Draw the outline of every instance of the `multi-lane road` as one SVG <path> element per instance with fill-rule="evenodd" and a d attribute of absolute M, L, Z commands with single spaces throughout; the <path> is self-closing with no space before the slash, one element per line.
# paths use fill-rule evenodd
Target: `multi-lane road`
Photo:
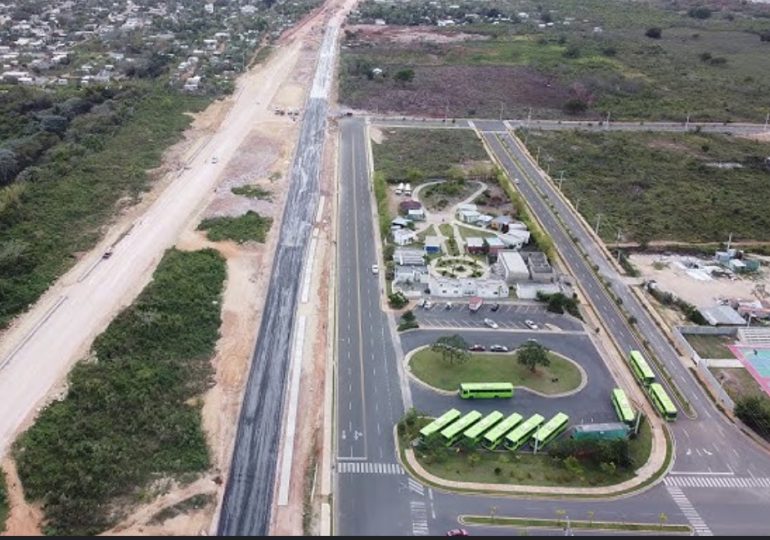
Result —
<path fill-rule="evenodd" d="M 392 427 L 409 404 L 435 412 L 461 403 L 454 397 L 434 395 L 409 382 L 397 364 L 398 356 L 392 347 L 392 323 L 381 310 L 378 296 L 382 291 L 380 280 L 369 271 L 376 258 L 364 121 L 351 118 L 342 123 L 340 158 L 340 225 L 338 289 L 337 474 L 338 487 L 336 531 L 341 534 L 438 534 L 457 526 L 457 516 L 468 513 L 487 514 L 494 505 L 498 514 L 553 518 L 557 510 L 564 510 L 575 519 L 585 519 L 589 512 L 606 520 L 656 522 L 663 512 L 671 523 L 689 523 L 697 534 L 766 533 L 770 528 L 767 516 L 770 475 L 767 456 L 733 426 L 717 414 L 672 351 L 657 351 L 667 343 L 639 305 L 638 325 L 667 366 L 698 415 L 694 419 L 682 418 L 673 426 L 676 454 L 672 472 L 661 483 L 642 493 L 619 500 L 580 502 L 563 499 L 531 501 L 441 493 L 408 478 L 395 463 Z M 597 264 L 627 308 L 631 303 L 619 288 L 623 283 L 606 262 L 587 262 L 565 230 L 577 236 L 591 258 L 602 254 L 579 222 L 532 165 L 501 123 L 474 123 L 509 174 L 528 179 L 519 186 L 590 299 L 622 348 L 640 347 L 615 303 L 607 296 L 589 264 Z M 467 340 L 486 344 L 502 342 L 512 345 L 529 335 L 525 330 L 476 330 L 462 327 L 458 330 Z M 445 329 L 434 331 L 419 330 L 406 333 L 394 343 L 407 352 L 457 328 L 452 325 L 469 317 L 444 316 Z M 531 332 L 540 339 L 554 339 L 548 346 L 575 348 L 561 339 L 588 339 L 583 333 L 569 332 Z M 587 363 L 591 385 L 597 381 L 599 393 L 612 382 L 598 359 Z M 509 534 L 506 529 L 468 528 L 474 533 Z M 591 401 L 588 387 L 571 398 Z M 546 202 L 553 204 L 561 219 L 568 220 L 566 229 Z M 612 413 L 597 407 L 597 421 Z M 517 318 L 515 311 L 503 316 Z M 531 407 L 544 406 L 532 400 Z M 549 195 L 547 202 L 539 190 Z"/>

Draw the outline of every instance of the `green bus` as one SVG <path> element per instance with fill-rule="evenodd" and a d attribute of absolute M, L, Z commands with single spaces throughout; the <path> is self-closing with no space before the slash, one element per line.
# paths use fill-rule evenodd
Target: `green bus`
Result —
<path fill-rule="evenodd" d="M 619 388 L 614 388 L 611 394 L 611 398 L 612 404 L 620 421 L 628 425 L 633 425 L 635 420 L 635 414 L 633 409 L 630 404 L 625 392 Z"/>
<path fill-rule="evenodd" d="M 635 376 L 644 387 L 647 387 L 655 381 L 655 375 L 647 362 L 639 351 L 635 350 L 631 350 L 629 354 L 629 361 Z"/>
<path fill-rule="evenodd" d="M 540 428 L 533 436 L 533 441 L 535 449 L 540 449 L 550 442 L 563 432 L 567 428 L 569 418 L 566 414 L 559 412 Z"/>
<path fill-rule="evenodd" d="M 504 415 L 497 411 L 493 411 L 463 433 L 463 438 L 466 444 L 471 445 L 476 445 L 479 441 L 484 433 L 490 429 L 502 419 Z"/>
<path fill-rule="evenodd" d="M 656 409 L 666 421 L 674 421 L 677 417 L 677 410 L 667 393 L 665 391 L 660 383 L 652 383 L 649 387 L 649 393 L 653 404 Z"/>
<path fill-rule="evenodd" d="M 482 414 L 475 410 L 467 413 L 459 419 L 441 431 L 440 434 L 446 446 L 450 446 L 456 443 L 466 429 L 470 427 L 482 417 Z"/>
<path fill-rule="evenodd" d="M 504 382 L 500 383 L 460 383 L 459 388 L 459 396 L 464 399 L 485 398 L 508 398 L 513 397 L 514 389 L 513 384 Z"/>
<path fill-rule="evenodd" d="M 512 451 L 516 451 L 528 441 L 544 420 L 544 417 L 538 414 L 535 414 L 529 418 L 506 435 L 504 440 L 506 448 Z"/>
<path fill-rule="evenodd" d="M 498 445 L 502 442 L 504 435 L 505 435 L 523 420 L 523 416 L 517 413 L 513 413 L 493 428 L 485 433 L 482 439 L 482 445 L 489 450 L 495 450 Z"/>
<path fill-rule="evenodd" d="M 426 441 L 433 437 L 437 433 L 459 418 L 461 415 L 460 411 L 456 409 L 450 409 L 438 418 L 435 419 L 420 430 L 421 440 Z"/>

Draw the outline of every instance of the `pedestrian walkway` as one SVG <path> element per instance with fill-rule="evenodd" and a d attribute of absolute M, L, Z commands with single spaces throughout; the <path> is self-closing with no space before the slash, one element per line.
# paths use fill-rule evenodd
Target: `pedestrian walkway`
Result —
<path fill-rule="evenodd" d="M 751 477 L 715 476 L 669 476 L 664 480 L 665 486 L 694 488 L 695 487 L 708 488 L 759 488 L 770 489 L 770 477 L 759 477 L 755 478 Z"/>
<path fill-rule="evenodd" d="M 412 523 L 412 532 L 414 536 L 424 536 L 429 534 L 428 519 L 428 515 L 426 503 L 422 501 L 410 501 L 410 508 Z"/>
<path fill-rule="evenodd" d="M 361 462 L 338 462 L 337 471 L 341 473 L 374 474 L 395 475 L 401 475 L 405 474 L 404 470 L 399 463 L 383 463 Z"/>
<path fill-rule="evenodd" d="M 690 524 L 693 528 L 696 535 L 703 536 L 713 536 L 712 532 L 703 520 L 679 487 L 667 486 L 665 487 Z"/>

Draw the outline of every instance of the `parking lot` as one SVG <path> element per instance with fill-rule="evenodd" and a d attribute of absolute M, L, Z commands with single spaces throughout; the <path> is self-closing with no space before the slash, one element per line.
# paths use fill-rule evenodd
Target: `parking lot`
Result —
<path fill-rule="evenodd" d="M 543 305 L 529 303 L 501 304 L 497 311 L 492 311 L 492 303 L 484 303 L 476 313 L 470 311 L 467 301 L 459 302 L 434 302 L 430 308 L 416 307 L 413 311 L 422 328 L 490 328 L 483 319 L 490 319 L 498 325 L 499 329 L 514 330 L 532 330 L 524 321 L 529 320 L 538 326 L 537 330 L 556 330 L 579 331 L 583 330 L 582 324 L 572 316 L 548 312 Z"/>

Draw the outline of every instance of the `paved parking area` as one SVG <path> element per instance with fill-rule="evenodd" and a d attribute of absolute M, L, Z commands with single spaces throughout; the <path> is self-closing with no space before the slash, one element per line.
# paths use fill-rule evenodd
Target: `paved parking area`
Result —
<path fill-rule="evenodd" d="M 422 328 L 490 328 L 483 322 L 486 317 L 498 324 L 500 329 L 515 330 L 530 330 L 524 321 L 530 320 L 537 324 L 540 330 L 551 330 L 584 331 L 583 326 L 580 321 L 568 315 L 556 314 L 547 311 L 544 306 L 537 304 L 501 304 L 497 311 L 491 311 L 492 304 L 484 304 L 476 313 L 471 313 L 467 301 L 461 303 L 451 302 L 451 307 L 445 302 L 434 303 L 429 309 L 417 307 L 413 310 Z"/>

